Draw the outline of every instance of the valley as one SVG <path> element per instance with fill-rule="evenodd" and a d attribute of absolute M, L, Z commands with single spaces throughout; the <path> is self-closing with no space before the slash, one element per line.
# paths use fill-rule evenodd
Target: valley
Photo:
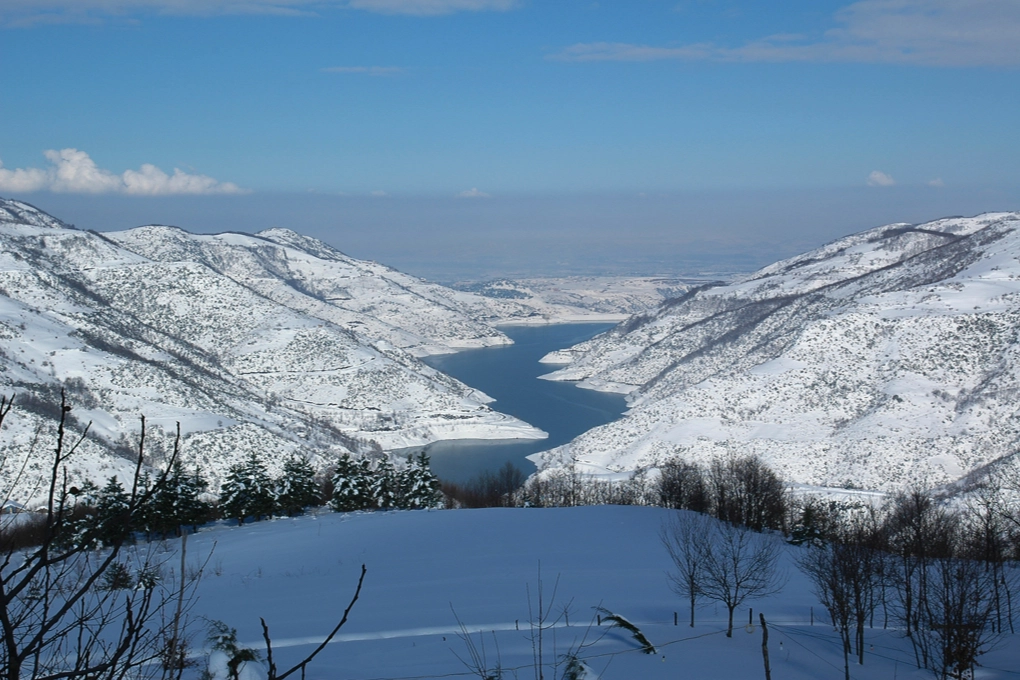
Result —
<path fill-rule="evenodd" d="M 23 405 L 12 418 L 0 447 L 7 463 L 0 471 L 0 480 L 13 496 L 28 503 L 41 486 L 44 471 L 33 458 L 31 441 L 53 432 L 61 390 L 66 393 L 79 429 L 91 423 L 72 470 L 72 479 L 102 479 L 126 473 L 140 426 L 139 416 L 147 417 L 153 465 L 165 460 L 176 424 L 180 422 L 184 462 L 201 466 L 215 488 L 230 465 L 249 452 L 263 456 L 274 473 L 292 452 L 325 469 L 343 451 L 378 458 L 383 452 L 443 440 L 539 440 L 547 435 L 540 429 L 490 407 L 491 397 L 421 362 L 421 357 L 512 343 L 496 324 L 507 322 L 544 325 L 567 320 L 622 318 L 638 298 L 649 303 L 685 284 L 654 279 L 628 279 L 624 299 L 587 280 L 587 294 L 551 301 L 529 290 L 507 299 L 445 288 L 373 263 L 353 259 L 319 241 L 280 229 L 255 234 L 194 235 L 174 227 L 148 226 L 121 232 L 86 232 L 72 228 L 26 203 L 0 199 L 0 361 L 3 365 L 3 387 Z"/>
<path fill-rule="evenodd" d="M 623 396 L 576 388 L 572 383 L 553 382 L 539 379 L 549 368 L 538 361 L 549 352 L 573 345 L 612 328 L 614 324 L 577 324 L 539 326 L 502 326 L 501 330 L 514 341 L 512 345 L 467 351 L 430 357 L 425 360 L 429 365 L 481 390 L 494 398 L 493 408 L 542 429 L 549 437 L 539 440 L 452 440 L 435 442 L 423 448 L 432 460 L 432 468 L 442 480 L 464 483 L 484 472 L 497 470 L 508 461 L 528 475 L 536 469 L 527 458 L 531 454 L 566 443 L 589 429 L 616 419 L 623 413 L 625 406 Z"/>
<path fill-rule="evenodd" d="M 30 459 L 31 440 L 53 430 L 52 406 L 64 389 L 80 426 L 92 423 L 73 474 L 102 479 L 125 470 L 143 413 L 153 434 L 153 464 L 165 458 L 174 424 L 181 423 L 184 461 L 203 467 L 214 486 L 238 456 L 253 451 L 266 458 L 273 473 L 288 455 L 298 452 L 322 469 L 343 452 L 376 458 L 429 445 L 439 467 L 464 480 L 451 461 L 473 457 L 473 473 L 528 454 L 541 471 L 569 468 L 608 479 L 651 470 L 676 457 L 701 463 L 738 454 L 757 454 L 789 483 L 809 488 L 890 492 L 915 484 L 930 487 L 972 483 L 992 471 L 1012 468 L 1020 431 L 1012 399 L 1020 390 L 1017 370 L 1020 214 L 1000 213 L 914 225 L 892 225 L 862 232 L 728 283 L 687 279 L 637 278 L 498 281 L 449 289 L 346 254 L 288 230 L 197 235 L 165 225 L 102 233 L 76 230 L 23 202 L 0 203 L 0 348 L 5 388 L 27 405 L 5 432 L 5 484 L 37 488 L 43 472 Z M 624 406 L 581 406 L 596 415 L 548 439 L 543 417 L 560 420 L 555 405 L 519 409 L 455 366 L 502 346 L 526 350 L 529 334 L 565 321 L 613 321 L 626 319 L 595 338 L 563 336 L 530 371 L 590 401 L 626 399 L 626 415 L 615 421 Z"/>

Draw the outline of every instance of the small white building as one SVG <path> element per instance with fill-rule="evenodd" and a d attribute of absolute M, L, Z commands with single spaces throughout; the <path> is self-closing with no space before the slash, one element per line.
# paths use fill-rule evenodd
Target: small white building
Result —
<path fill-rule="evenodd" d="M 29 512 L 28 508 L 17 502 L 12 500 L 8 500 L 3 502 L 2 506 L 0 506 L 0 514 L 17 514 Z"/>

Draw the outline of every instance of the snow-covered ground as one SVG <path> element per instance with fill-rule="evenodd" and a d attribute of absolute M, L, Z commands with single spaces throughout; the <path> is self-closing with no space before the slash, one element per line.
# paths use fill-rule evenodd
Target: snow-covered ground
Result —
<path fill-rule="evenodd" d="M 529 598 L 535 616 L 539 581 L 544 587 L 545 606 L 558 616 L 566 610 L 570 622 L 545 633 L 545 658 L 552 663 L 581 639 L 595 640 L 606 630 L 588 627 L 598 605 L 635 622 L 658 649 L 654 656 L 641 653 L 627 632 L 613 630 L 581 653 L 604 680 L 699 678 L 739 679 L 763 677 L 760 627 L 747 633 L 748 606 L 768 619 L 772 678 L 787 680 L 841 679 L 843 671 L 841 645 L 793 560 L 800 548 L 786 546 L 781 566 L 789 580 L 780 594 L 742 606 L 735 617 L 740 624 L 731 640 L 725 637 L 726 609 L 711 603 L 699 608 L 695 628 L 685 626 L 686 606 L 670 589 L 665 576 L 670 564 L 657 532 L 672 511 L 657 508 L 605 506 L 555 509 L 504 509 L 323 514 L 236 527 L 219 526 L 202 530 L 188 539 L 188 560 L 195 565 L 209 556 L 194 613 L 236 627 L 241 643 L 261 648 L 260 616 L 270 625 L 278 667 L 284 668 L 308 654 L 339 619 L 354 590 L 362 563 L 368 567 L 363 590 L 347 625 L 308 670 L 308 679 L 350 680 L 472 677 L 457 657 L 467 658 L 467 647 L 458 636 L 458 617 L 484 647 L 491 665 L 500 660 L 508 678 L 532 678 L 532 644 L 528 638 Z M 854 679 L 932 678 L 931 672 L 916 670 L 909 644 L 892 626 L 883 630 L 881 610 L 867 633 L 866 665 L 850 667 Z M 1020 638 L 1010 634 L 997 649 L 982 657 L 981 680 L 1015 678 L 1020 672 Z M 180 545 L 180 539 L 166 542 L 171 550 Z M 201 632 L 193 642 L 202 646 Z"/>
<path fill-rule="evenodd" d="M 665 300 L 681 296 L 693 286 L 704 284 L 705 280 L 663 277 L 613 277 L 574 276 L 519 279 L 456 284 L 458 290 L 475 293 L 490 300 L 490 304 L 501 303 L 506 306 L 500 310 L 503 315 L 500 323 L 522 325 L 538 325 L 555 323 L 621 321 L 632 315 L 652 309 Z"/>

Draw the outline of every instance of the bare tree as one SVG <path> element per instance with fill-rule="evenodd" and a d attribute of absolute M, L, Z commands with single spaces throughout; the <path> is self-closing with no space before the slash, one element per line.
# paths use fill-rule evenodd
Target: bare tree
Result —
<path fill-rule="evenodd" d="M 756 533 L 744 527 L 718 522 L 710 533 L 710 545 L 705 555 L 700 590 L 707 599 L 720 602 L 726 606 L 728 611 L 727 637 L 732 637 L 733 619 L 734 610 L 747 600 L 760 598 L 780 592 L 786 580 L 777 571 L 777 565 L 781 550 L 781 544 L 776 536 Z"/>
<path fill-rule="evenodd" d="M 704 515 L 687 511 L 679 511 L 660 528 L 660 538 L 667 551 L 675 569 L 667 573 L 673 592 L 689 601 L 690 608 L 690 628 L 695 626 L 695 612 L 697 601 L 702 594 L 702 585 L 704 566 L 710 547 L 711 527 L 713 520 Z"/>
<path fill-rule="evenodd" d="M 851 579 L 844 573 L 849 565 L 844 547 L 838 543 L 832 543 L 819 546 L 810 546 L 806 552 L 798 557 L 798 567 L 809 577 L 816 595 L 829 614 L 833 625 L 841 639 L 844 659 L 844 678 L 850 680 L 849 659 L 851 652 L 851 624 L 853 615 Z"/>
<path fill-rule="evenodd" d="M 994 571 L 977 560 L 956 558 L 938 558 L 927 564 L 926 591 L 920 618 L 921 625 L 915 630 L 915 636 L 925 649 L 932 669 L 939 678 L 971 679 L 979 656 L 988 650 L 1001 635 L 992 624 L 994 616 Z"/>
<path fill-rule="evenodd" d="M 490 663 L 486 648 L 484 632 L 478 632 L 478 645 L 472 637 L 471 633 L 461 620 L 451 604 L 451 608 L 459 629 L 457 636 L 465 645 L 467 652 L 466 660 L 454 651 L 454 656 L 463 664 L 470 674 L 475 675 L 481 680 L 502 680 L 503 673 L 498 641 L 494 631 L 490 631 L 495 649 L 495 663 Z"/>
<path fill-rule="evenodd" d="M 1016 503 L 1020 495 L 1020 463 L 1014 455 L 1007 461 L 1001 461 L 999 466 L 991 473 L 991 486 L 999 491 L 997 495 L 997 508 L 1001 517 L 1010 527 L 1013 533 L 1020 531 L 1020 503 Z"/>
<path fill-rule="evenodd" d="M 938 505 L 925 490 L 914 488 L 892 498 L 885 525 L 891 551 L 895 554 L 895 566 L 890 575 L 898 603 L 898 614 L 906 635 L 911 639 L 918 668 L 929 667 L 929 647 L 917 635 L 926 606 L 925 599 L 928 593 L 929 568 L 933 560 L 951 557 L 954 551 L 952 540 L 958 533 L 959 518 Z"/>
<path fill-rule="evenodd" d="M 966 515 L 967 529 L 963 534 L 964 545 L 960 547 L 969 558 L 982 561 L 994 574 L 994 592 L 995 616 L 993 624 L 1001 633 L 1005 626 L 1011 634 L 1015 632 L 1012 611 L 1012 596 L 1018 587 L 1016 570 L 1009 568 L 1012 534 L 1008 516 L 1009 510 L 996 493 L 986 489 L 972 498 Z"/>
<path fill-rule="evenodd" d="M 788 503 L 786 491 L 781 480 L 758 456 L 750 455 L 724 461 L 716 460 L 709 467 L 707 475 L 707 485 L 711 499 L 711 514 L 723 521 L 748 527 L 756 531 L 767 529 L 784 529 Z"/>
<path fill-rule="evenodd" d="M 656 486 L 660 505 L 668 508 L 690 510 L 703 513 L 710 511 L 710 500 L 704 473 L 701 467 L 695 463 L 674 457 L 661 464 L 659 468 L 659 476 Z"/>
<path fill-rule="evenodd" d="M 834 627 L 840 635 L 843 645 L 845 677 L 849 680 L 849 658 L 855 644 L 858 664 L 864 663 L 864 628 L 880 600 L 875 596 L 883 586 L 885 555 L 882 550 L 884 543 L 874 514 L 850 519 L 836 534 L 831 543 L 811 546 L 798 559 L 798 566 L 808 577 L 819 600 L 829 613 Z"/>
<path fill-rule="evenodd" d="M 563 607 L 560 614 L 553 616 L 553 608 L 556 598 L 559 582 L 559 575 L 555 580 L 551 597 L 546 601 L 543 580 L 541 574 L 541 565 L 539 562 L 537 588 L 537 596 L 533 602 L 530 585 L 526 584 L 529 619 L 529 632 L 527 636 L 532 645 L 535 680 L 545 680 L 545 631 L 553 629 L 568 610 L 569 603 Z"/>
<path fill-rule="evenodd" d="M 992 647 L 1012 624 L 1009 604 L 1017 586 L 1013 570 L 1004 563 L 1005 553 L 1003 517 L 990 505 L 973 509 L 969 518 L 938 504 L 924 492 L 913 491 L 896 499 L 889 521 L 892 544 L 898 555 L 895 585 L 899 594 L 901 618 L 906 624 L 919 666 L 931 669 L 940 678 L 972 678 L 978 657 Z M 1002 611 L 1003 599 L 1007 605 L 1005 618 Z"/>
<path fill-rule="evenodd" d="M 127 549 L 128 532 L 100 541 L 102 525 L 77 512 L 77 490 L 68 483 L 68 463 L 83 442 L 88 429 L 73 439 L 66 430 L 71 411 L 62 394 L 48 483 L 46 507 L 36 546 L 18 547 L 9 534 L 16 527 L 6 524 L 0 531 L 0 670 L 3 680 L 116 679 L 146 675 L 177 676 L 180 671 L 178 655 L 186 633 L 179 628 L 174 632 L 172 655 L 168 659 L 163 625 L 184 591 L 194 593 L 185 573 L 168 578 L 163 561 L 152 548 Z M 145 423 L 143 418 L 130 496 L 121 520 L 131 522 L 166 480 L 164 472 L 148 490 L 140 489 L 139 478 L 144 459 Z M 9 415 L 13 399 L 0 398 L 0 427 Z M 178 437 L 169 464 L 173 464 L 178 452 Z"/>
<path fill-rule="evenodd" d="M 463 507 L 475 508 L 488 507 L 516 507 L 521 499 L 520 489 L 524 485 L 526 478 L 523 472 L 509 460 L 495 473 L 485 470 L 464 485 L 443 482 L 443 491 L 449 499 L 457 500 Z"/>

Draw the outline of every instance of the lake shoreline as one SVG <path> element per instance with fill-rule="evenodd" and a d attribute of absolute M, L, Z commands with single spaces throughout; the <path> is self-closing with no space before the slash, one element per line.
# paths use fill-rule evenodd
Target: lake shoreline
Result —
<path fill-rule="evenodd" d="M 511 345 L 466 350 L 452 354 L 438 355 L 422 358 L 429 365 L 494 398 L 491 406 L 494 410 L 522 421 L 549 434 L 545 439 L 452 439 L 436 441 L 423 446 L 415 446 L 389 450 L 390 454 L 397 456 L 415 455 L 423 451 L 431 457 L 433 470 L 441 479 L 459 483 L 468 481 L 484 471 L 494 472 L 509 461 L 528 475 L 536 469 L 527 456 L 563 445 L 585 431 L 619 418 L 627 408 L 623 395 L 582 389 L 572 383 L 546 380 L 541 377 L 556 367 L 539 361 L 550 352 L 577 344 L 614 327 L 615 323 L 571 322 L 550 324 L 509 324 L 500 326 L 515 343 Z"/>

